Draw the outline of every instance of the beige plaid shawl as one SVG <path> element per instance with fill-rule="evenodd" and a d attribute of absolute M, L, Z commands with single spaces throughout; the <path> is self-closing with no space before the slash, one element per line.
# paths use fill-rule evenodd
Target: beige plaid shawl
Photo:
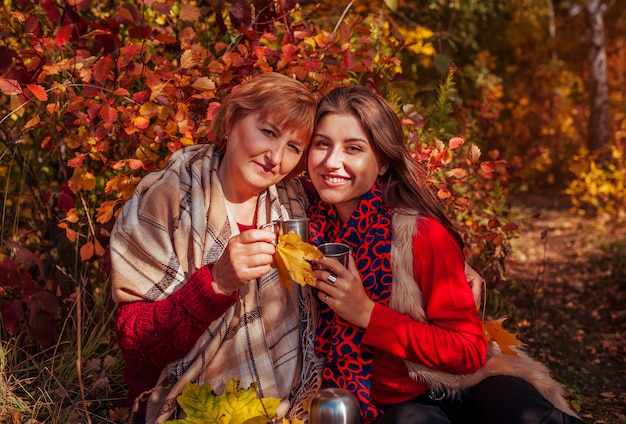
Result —
<path fill-rule="evenodd" d="M 277 273 L 273 271 L 261 279 L 251 282 L 239 290 L 239 300 L 222 317 L 211 324 L 187 355 L 164 369 L 156 388 L 143 396 L 148 396 L 147 422 L 161 422 L 169 419 L 178 412 L 176 398 L 188 382 L 199 384 L 208 382 L 219 395 L 233 376 L 237 376 L 243 389 L 255 381 L 259 396 L 280 398 L 279 416 L 306 418 L 306 407 L 309 397 L 320 388 L 321 360 L 314 355 L 313 346 L 317 306 L 315 297 L 308 287 L 304 289 L 296 284 L 290 292 L 279 284 Z M 184 284 L 188 276 L 203 265 L 215 262 L 222 253 L 229 238 L 238 233 L 238 227 L 227 207 L 217 172 L 220 160 L 213 145 L 198 145 L 182 149 L 173 154 L 165 170 L 149 174 L 140 182 L 133 197 L 126 203 L 114 227 L 111 240 L 113 298 L 117 302 L 164 299 Z M 290 180 L 269 188 L 260 195 L 257 208 L 257 224 L 261 225 L 275 219 L 304 216 L 306 211 L 306 196 L 298 181 Z"/>

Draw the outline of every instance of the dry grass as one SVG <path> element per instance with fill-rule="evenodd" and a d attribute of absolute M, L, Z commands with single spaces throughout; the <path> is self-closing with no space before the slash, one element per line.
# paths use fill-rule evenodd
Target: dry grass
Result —
<path fill-rule="evenodd" d="M 43 348 L 27 340 L 25 331 L 0 343 L 0 366 L 2 371 L 0 381 L 0 422 L 5 422 L 11 417 L 15 417 L 14 422 L 47 423 L 116 423 L 126 416 L 124 392 L 122 377 L 122 363 L 112 332 L 113 309 L 106 288 L 97 289 L 94 296 L 77 296 L 68 316 L 64 321 L 56 345 Z"/>

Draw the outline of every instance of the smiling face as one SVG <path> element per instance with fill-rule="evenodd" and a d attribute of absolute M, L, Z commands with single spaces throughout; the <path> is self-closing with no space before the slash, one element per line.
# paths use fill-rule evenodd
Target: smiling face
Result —
<path fill-rule="evenodd" d="M 261 120 L 259 113 L 253 113 L 236 122 L 231 128 L 225 148 L 224 158 L 220 166 L 219 173 L 225 194 L 230 201 L 243 201 L 256 196 L 266 188 L 279 182 L 295 168 L 302 156 L 307 144 L 303 139 L 299 138 L 302 134 L 281 128 L 271 116 Z"/>
<path fill-rule="evenodd" d="M 308 169 L 311 180 L 323 200 L 334 204 L 342 222 L 347 221 L 363 196 L 370 190 L 378 177 L 386 172 L 387 166 L 378 160 L 367 136 L 357 119 L 350 115 L 328 113 L 321 118 L 315 128 L 308 156 Z"/>

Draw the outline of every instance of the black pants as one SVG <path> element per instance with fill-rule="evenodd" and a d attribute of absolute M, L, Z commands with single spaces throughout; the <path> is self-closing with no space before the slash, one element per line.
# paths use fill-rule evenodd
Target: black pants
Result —
<path fill-rule="evenodd" d="M 396 405 L 387 409 L 377 424 L 583 424 L 581 420 L 568 415 L 557 409 L 530 384 L 522 379 L 506 376 L 494 376 L 486 379 L 457 399 L 444 398 L 440 400 L 434 400 L 426 396 L 421 396 L 411 401 Z"/>

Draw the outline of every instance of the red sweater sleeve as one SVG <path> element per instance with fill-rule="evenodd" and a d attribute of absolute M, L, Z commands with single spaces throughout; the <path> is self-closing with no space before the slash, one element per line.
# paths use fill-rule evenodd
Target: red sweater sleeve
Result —
<path fill-rule="evenodd" d="M 137 395 L 154 387 L 163 368 L 171 362 L 184 356 L 210 324 L 224 314 L 227 309 L 235 303 L 238 294 L 227 296 L 215 293 L 212 288 L 212 275 L 209 266 L 204 266 L 193 273 L 182 287 L 166 298 L 155 302 L 145 301 L 119 304 L 117 313 L 116 328 L 117 341 L 126 362 L 124 374 L 128 387 L 128 400 L 132 403 Z"/>
<path fill-rule="evenodd" d="M 487 341 L 484 335 L 479 317 L 464 272 L 464 259 L 461 251 L 453 238 L 438 221 L 428 218 L 418 219 L 416 236 L 413 241 L 413 258 L 414 276 L 421 289 L 427 322 L 422 323 L 387 307 L 377 304 L 374 309 L 362 343 L 392 355 L 381 356 L 385 358 L 405 359 L 436 369 L 452 373 L 464 374 L 475 371 L 484 364 L 486 356 Z M 377 366 L 375 361 L 375 372 L 382 371 L 385 367 Z M 405 372 L 405 367 L 388 367 Z M 401 376 L 389 376 L 397 380 Z"/>

